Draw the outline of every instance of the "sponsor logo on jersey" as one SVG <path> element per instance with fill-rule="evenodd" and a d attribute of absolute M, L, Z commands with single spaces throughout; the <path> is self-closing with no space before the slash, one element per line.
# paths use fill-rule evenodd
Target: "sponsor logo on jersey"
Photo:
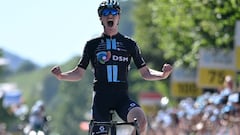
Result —
<path fill-rule="evenodd" d="M 109 60 L 111 57 L 111 52 L 110 51 L 104 52 L 106 51 L 102 51 L 100 52 L 99 52 L 95 55 L 97 55 L 97 59 L 101 64 L 105 64 L 108 60 L 109 62 Z"/>
<path fill-rule="evenodd" d="M 97 59 L 101 64 L 105 64 L 107 62 L 111 59 L 114 61 L 124 62 L 128 62 L 130 60 L 128 59 L 130 58 L 119 55 L 112 55 L 110 51 L 105 52 L 107 51 L 100 51 L 102 52 L 98 52 L 97 55 L 96 53 Z"/>
<path fill-rule="evenodd" d="M 130 103 L 128 108 L 128 112 L 129 111 L 133 108 L 137 106 L 135 103 Z"/>
<path fill-rule="evenodd" d="M 112 60 L 114 61 L 127 62 L 128 62 L 128 57 L 121 56 L 113 55 L 112 56 Z"/>

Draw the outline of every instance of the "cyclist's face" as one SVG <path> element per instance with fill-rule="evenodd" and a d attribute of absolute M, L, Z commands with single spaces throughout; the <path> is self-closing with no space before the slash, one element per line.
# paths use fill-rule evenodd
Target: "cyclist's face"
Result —
<path fill-rule="evenodd" d="M 106 27 L 116 27 L 118 25 L 120 17 L 118 10 L 112 9 L 106 9 L 104 10 L 103 11 L 101 18 L 100 16 L 100 20 L 101 20 L 103 25 Z"/>

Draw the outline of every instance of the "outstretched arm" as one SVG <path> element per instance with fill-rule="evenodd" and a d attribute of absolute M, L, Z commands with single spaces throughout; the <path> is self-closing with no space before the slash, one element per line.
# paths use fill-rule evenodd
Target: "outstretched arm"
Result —
<path fill-rule="evenodd" d="M 150 68 L 146 66 L 145 66 L 139 69 L 139 71 L 142 77 L 146 80 L 160 80 L 165 79 L 171 74 L 172 70 L 172 66 L 169 64 L 164 64 L 162 70 L 163 71 L 158 71 Z"/>
<path fill-rule="evenodd" d="M 52 68 L 51 71 L 56 78 L 60 80 L 69 81 L 76 81 L 81 80 L 85 72 L 85 69 L 84 69 L 80 67 L 76 67 L 72 70 L 66 72 L 62 72 L 59 66 L 56 66 Z"/>

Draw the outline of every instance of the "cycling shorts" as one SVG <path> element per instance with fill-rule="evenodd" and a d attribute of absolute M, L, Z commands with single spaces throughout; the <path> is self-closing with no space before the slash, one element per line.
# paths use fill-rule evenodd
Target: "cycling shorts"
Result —
<path fill-rule="evenodd" d="M 130 99 L 127 93 L 127 91 L 117 90 L 109 90 L 111 91 L 106 90 L 104 91 L 96 91 L 93 102 L 93 107 L 92 105 L 93 113 L 93 120 L 100 122 L 108 122 L 112 119 L 111 118 L 110 110 L 114 110 L 122 120 L 127 121 L 127 115 L 129 111 L 133 108 L 138 107 L 140 107 L 137 103 Z M 99 135 L 108 133 L 108 128 L 104 126 L 95 126 L 93 129 L 94 134 L 92 135 Z"/>

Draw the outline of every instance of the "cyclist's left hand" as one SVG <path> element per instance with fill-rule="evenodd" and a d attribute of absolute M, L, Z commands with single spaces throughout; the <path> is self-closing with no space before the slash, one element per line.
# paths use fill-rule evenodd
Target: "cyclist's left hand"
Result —
<path fill-rule="evenodd" d="M 164 77 L 167 78 L 171 73 L 173 69 L 173 67 L 169 64 L 164 64 L 162 69 Z"/>

